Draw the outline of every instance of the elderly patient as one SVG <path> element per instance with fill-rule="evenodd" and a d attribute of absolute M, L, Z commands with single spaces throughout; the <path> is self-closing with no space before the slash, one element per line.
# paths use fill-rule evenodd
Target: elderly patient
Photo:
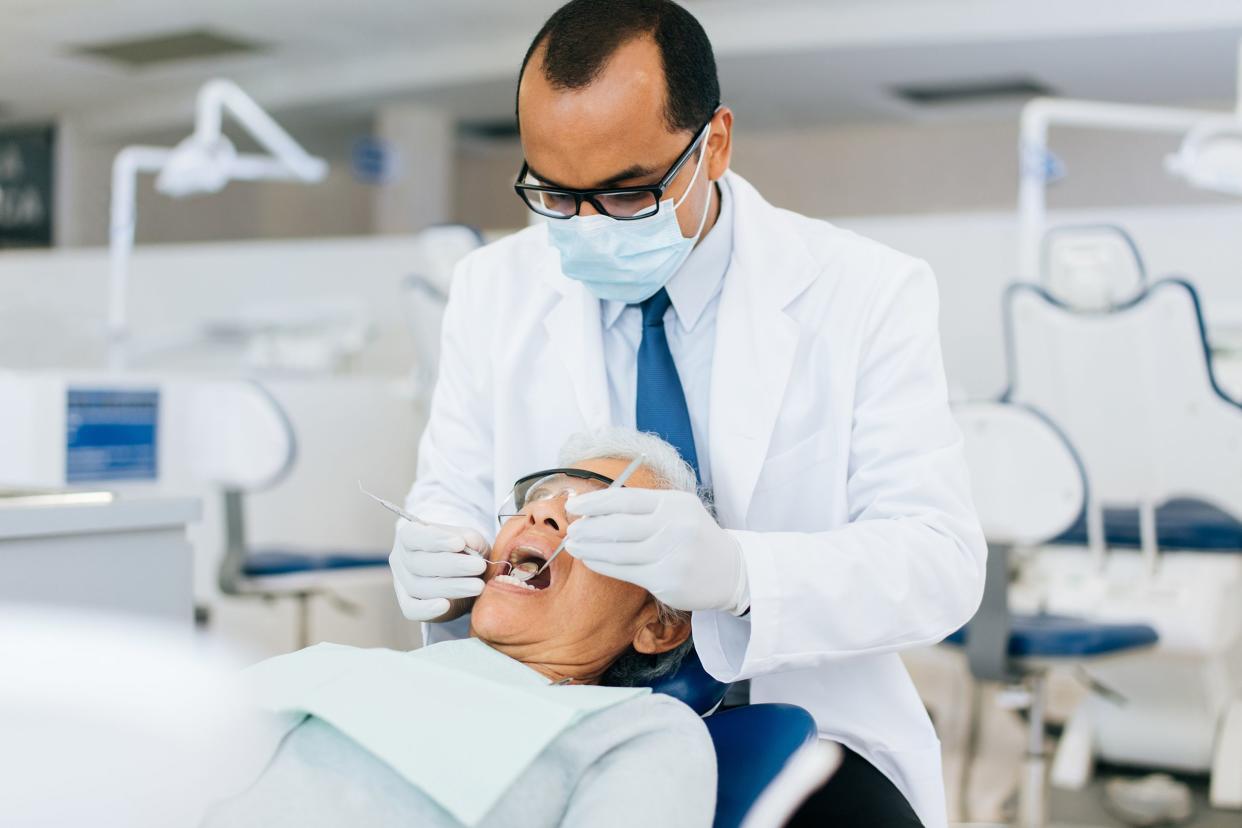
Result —
<path fill-rule="evenodd" d="M 539 569 L 567 532 L 566 498 L 607 486 L 637 456 L 647 457 L 625 486 L 695 490 L 695 476 L 670 446 L 652 435 L 614 428 L 572 437 L 561 451 L 560 468 L 521 478 L 502 513 L 484 589 L 472 608 L 470 640 L 443 642 L 407 654 L 322 645 L 256 665 L 250 672 L 263 706 L 285 718 L 274 733 L 282 738 L 264 772 L 246 791 L 217 805 L 208 815 L 206 825 L 545 825 L 710 825 L 715 804 L 715 759 L 709 735 L 697 715 L 677 700 L 641 689 L 676 667 L 691 645 L 689 615 L 662 605 L 640 587 L 596 574 L 564 551 L 544 573 L 524 581 L 524 574 Z"/>

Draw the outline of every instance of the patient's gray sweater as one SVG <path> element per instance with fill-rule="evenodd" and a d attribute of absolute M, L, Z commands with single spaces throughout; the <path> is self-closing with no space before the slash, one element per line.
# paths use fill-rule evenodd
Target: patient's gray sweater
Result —
<path fill-rule="evenodd" d="M 716 782 L 714 750 L 704 724 L 688 707 L 667 696 L 652 693 L 589 715 L 557 737 L 534 761 L 478 825 L 488 828 L 507 826 L 709 826 L 713 818 Z M 451 815 L 376 757 L 325 722 L 311 716 L 289 733 L 264 774 L 246 792 L 213 808 L 204 824 L 212 828 L 233 828 L 241 826 L 459 826 Z M 488 750 L 487 740 L 479 740 L 479 751 Z"/>

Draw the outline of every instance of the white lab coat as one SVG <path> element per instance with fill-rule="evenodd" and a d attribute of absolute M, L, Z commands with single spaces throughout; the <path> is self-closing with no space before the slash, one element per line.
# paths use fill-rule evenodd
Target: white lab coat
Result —
<path fill-rule="evenodd" d="M 742 544 L 752 608 L 744 619 L 718 612 L 694 613 L 694 644 L 707 670 L 722 681 L 752 677 L 751 700 L 800 704 L 815 716 L 821 734 L 861 753 L 896 783 L 929 828 L 945 824 L 938 739 L 896 651 L 939 641 L 971 618 L 983 591 L 985 546 L 971 501 L 959 434 L 948 406 L 938 333 L 937 287 L 928 265 L 844 230 L 769 205 L 742 177 L 729 173 L 735 201 L 734 246 L 720 301 L 710 394 L 710 456 L 719 520 Z M 553 464 L 566 435 L 610 422 L 598 299 L 560 272 L 558 256 L 540 224 L 486 246 L 461 261 L 445 316 L 442 362 L 409 502 L 422 518 L 496 532 L 495 510 L 516 477 Z"/>

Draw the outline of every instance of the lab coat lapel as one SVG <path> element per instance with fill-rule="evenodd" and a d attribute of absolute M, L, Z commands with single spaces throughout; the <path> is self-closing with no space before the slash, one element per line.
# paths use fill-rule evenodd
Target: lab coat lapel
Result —
<path fill-rule="evenodd" d="M 608 425 L 610 418 L 606 371 L 604 360 L 599 303 L 583 286 L 558 274 L 553 283 L 560 296 L 543 320 L 550 344 L 563 364 L 573 390 L 574 396 L 586 427 L 592 429 Z"/>
<path fill-rule="evenodd" d="M 819 271 L 802 242 L 748 183 L 731 172 L 729 181 L 735 200 L 733 254 L 721 294 L 713 362 L 710 407 L 710 444 L 715 502 L 724 525 L 743 528 L 756 483 L 760 474 L 794 364 L 800 333 L 799 323 L 783 311 L 810 283 Z"/>

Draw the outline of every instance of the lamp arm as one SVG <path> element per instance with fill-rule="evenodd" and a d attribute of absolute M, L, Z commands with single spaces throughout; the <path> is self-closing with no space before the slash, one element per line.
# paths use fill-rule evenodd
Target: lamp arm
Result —
<path fill-rule="evenodd" d="M 324 160 L 310 155 L 244 91 L 231 81 L 216 79 L 205 83 L 197 95 L 195 138 L 207 146 L 221 138 L 223 112 L 226 108 L 250 133 L 257 142 L 288 168 L 296 179 L 308 182 L 321 181 L 326 175 L 329 166 Z"/>
<path fill-rule="evenodd" d="M 136 185 L 138 175 L 143 172 L 156 173 L 163 168 L 171 154 L 171 149 L 141 145 L 127 147 L 118 153 L 112 166 L 109 235 L 109 277 L 107 329 L 109 364 L 114 371 L 124 368 L 124 344 L 127 337 L 127 323 L 126 301 L 129 261 L 135 237 Z"/>

